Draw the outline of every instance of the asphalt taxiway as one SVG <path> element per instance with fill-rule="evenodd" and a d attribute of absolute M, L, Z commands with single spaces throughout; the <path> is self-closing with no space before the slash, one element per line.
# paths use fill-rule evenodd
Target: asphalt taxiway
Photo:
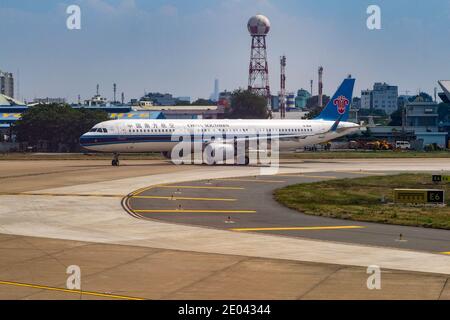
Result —
<path fill-rule="evenodd" d="M 264 233 L 283 236 L 351 243 L 425 251 L 440 253 L 450 251 L 450 231 L 444 230 L 432 229 L 359 222 L 307 215 L 285 207 L 273 199 L 273 191 L 284 186 L 300 183 L 307 183 L 332 179 L 340 179 L 384 175 L 384 172 L 321 172 L 305 174 L 283 174 L 268 176 L 253 176 L 236 178 L 212 179 L 152 186 L 134 192 L 125 199 L 124 204 L 130 214 L 141 219 L 153 219 L 167 222 L 210 227 L 238 232 Z"/>
<path fill-rule="evenodd" d="M 445 244 L 449 231 L 411 228 L 404 232 L 405 242 L 396 243 L 400 227 L 352 222 L 304 216 L 296 212 L 288 213 L 271 198 L 272 189 L 291 183 L 399 172 L 430 172 L 450 171 L 450 162 L 446 159 L 378 159 L 374 160 L 346 160 L 282 161 L 277 176 L 261 176 L 260 167 L 242 167 L 174 166 L 164 161 L 124 161 L 123 166 L 111 168 L 108 161 L 0 161 L 0 299 L 54 298 L 71 299 L 194 298 L 237 299 L 382 298 L 391 299 L 402 298 L 449 299 L 450 256 L 442 253 L 450 251 Z M 65 290 L 66 268 L 70 265 L 81 266 L 83 292 Z M 366 286 L 368 265 L 379 265 L 382 269 L 384 284 L 382 291 L 369 291 Z M 156 211 L 129 213 L 124 210 L 121 202 L 131 194 L 136 195 L 141 207 L 131 209 Z M 261 228 L 278 228 L 293 227 L 297 230 L 261 230 Z M 186 212 L 161 212 L 161 210 L 186 210 Z M 332 229 L 340 226 L 352 228 Z"/>

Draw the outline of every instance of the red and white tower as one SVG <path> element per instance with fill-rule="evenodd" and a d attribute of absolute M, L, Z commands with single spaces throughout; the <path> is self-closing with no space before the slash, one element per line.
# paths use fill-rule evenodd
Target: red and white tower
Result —
<path fill-rule="evenodd" d="M 252 38 L 250 61 L 249 72 L 248 89 L 253 92 L 267 98 L 269 108 L 270 107 L 271 95 L 270 97 L 269 75 L 267 57 L 266 36 L 270 29 L 270 22 L 268 18 L 262 15 L 257 15 L 250 18 L 247 25 L 248 29 Z"/>

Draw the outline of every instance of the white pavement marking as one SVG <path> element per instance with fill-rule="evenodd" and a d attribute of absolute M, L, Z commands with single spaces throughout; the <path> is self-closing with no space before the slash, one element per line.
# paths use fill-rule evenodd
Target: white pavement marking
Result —
<path fill-rule="evenodd" d="M 377 265 L 384 268 L 435 273 L 450 274 L 449 256 L 404 250 L 283 237 L 258 234 L 242 233 L 161 222 L 138 220 L 126 214 L 123 210 L 118 199 L 111 198 L 27 196 L 1 196 L 0 209 L 0 233 L 94 242 L 130 245 L 159 248 L 269 258 L 360 266 Z M 43 190 L 38 193 L 84 193 L 127 194 L 137 189 L 155 184 L 176 183 L 194 180 L 204 175 L 208 179 L 256 175 L 259 168 L 221 167 L 188 167 L 184 172 L 163 174 Z M 298 173 L 343 170 L 377 170 L 384 171 L 388 168 L 397 171 L 416 171 L 436 169 L 450 170 L 450 161 L 429 159 L 395 161 L 381 160 L 382 161 L 336 160 L 326 163 L 288 163 L 289 168 L 282 167 L 279 173 Z"/>

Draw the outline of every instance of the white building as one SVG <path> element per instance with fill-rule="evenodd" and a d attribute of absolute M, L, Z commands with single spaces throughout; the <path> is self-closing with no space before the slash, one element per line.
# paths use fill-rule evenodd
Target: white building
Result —
<path fill-rule="evenodd" d="M 385 111 L 386 114 L 390 115 L 398 109 L 398 86 L 391 86 L 385 83 L 375 83 L 372 93 L 372 108 L 381 110 Z"/>
<path fill-rule="evenodd" d="M 3 73 L 0 69 L 0 93 L 9 97 L 14 98 L 14 80 L 13 75 L 12 73 L 4 72 Z"/>
<path fill-rule="evenodd" d="M 374 109 L 383 110 L 386 114 L 390 115 L 398 109 L 398 86 L 391 86 L 385 83 L 375 83 L 372 90 L 365 90 L 361 91 L 361 109 Z"/>
<path fill-rule="evenodd" d="M 371 109 L 371 96 L 372 91 L 368 89 L 369 90 L 362 90 L 361 93 L 361 99 L 360 108 L 363 109 Z"/>

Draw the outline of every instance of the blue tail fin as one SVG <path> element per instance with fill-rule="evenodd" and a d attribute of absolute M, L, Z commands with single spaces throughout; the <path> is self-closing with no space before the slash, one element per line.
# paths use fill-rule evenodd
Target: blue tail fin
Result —
<path fill-rule="evenodd" d="M 315 120 L 324 120 L 335 121 L 340 118 L 341 121 L 347 121 L 349 117 L 349 113 L 350 105 L 352 101 L 352 97 L 355 79 L 350 78 L 346 78 L 342 83 L 332 98 L 325 107 L 320 114 Z"/>

